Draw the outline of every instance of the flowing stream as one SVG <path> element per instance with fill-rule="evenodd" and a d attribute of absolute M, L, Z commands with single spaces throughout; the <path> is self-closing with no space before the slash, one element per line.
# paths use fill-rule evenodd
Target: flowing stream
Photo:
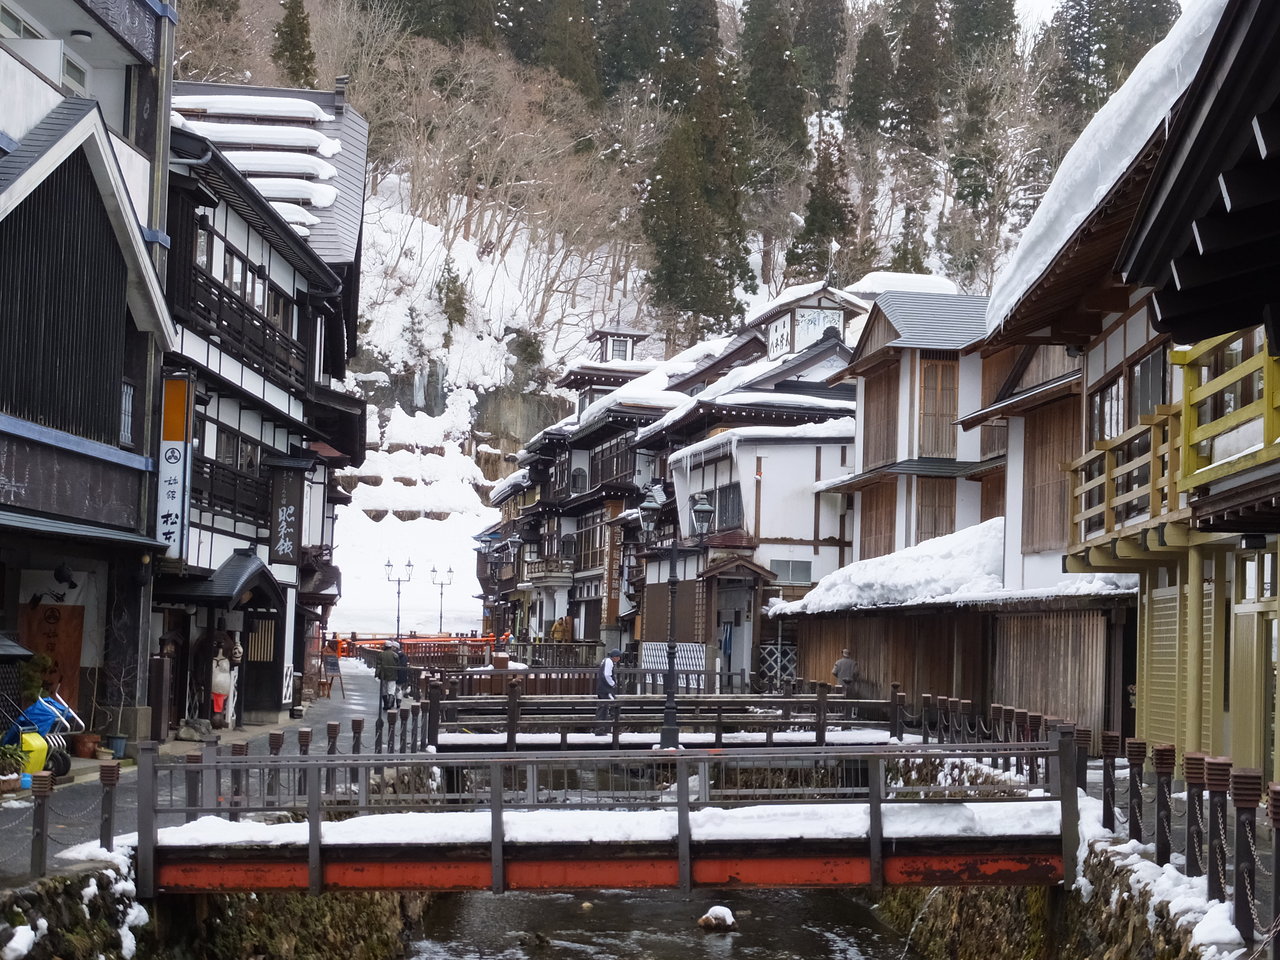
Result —
<path fill-rule="evenodd" d="M 905 960 L 917 955 L 905 949 L 905 939 L 879 924 L 871 911 L 845 894 L 834 890 L 800 891 L 698 891 L 689 901 L 677 892 L 596 891 L 589 894 L 461 894 L 441 897 L 432 907 L 425 922 L 430 938 L 414 944 L 416 960 L 704 960 Z M 739 929 L 728 933 L 706 932 L 697 926 L 697 919 L 717 903 L 734 912 Z"/>

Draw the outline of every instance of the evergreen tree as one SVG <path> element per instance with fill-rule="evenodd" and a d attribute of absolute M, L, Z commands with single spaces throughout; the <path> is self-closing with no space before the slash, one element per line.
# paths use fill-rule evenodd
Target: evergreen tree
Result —
<path fill-rule="evenodd" d="M 282 0 L 283 16 L 277 28 L 271 55 L 273 61 L 283 72 L 287 83 L 296 88 L 314 89 L 317 85 L 315 57 L 310 38 L 310 21 L 302 0 Z"/>
<path fill-rule="evenodd" d="M 922 0 L 908 20 L 904 31 L 894 81 L 894 101 L 890 127 L 903 146 L 930 155 L 936 150 L 936 135 L 945 63 L 940 18 L 936 0 Z"/>
<path fill-rule="evenodd" d="M 531 64 L 539 62 L 549 35 L 549 25 L 553 0 L 497 0 L 497 22 L 511 52 L 520 62 Z"/>
<path fill-rule="evenodd" d="M 829 109 L 838 92 L 837 67 L 846 44 L 848 11 L 845 0 L 801 0 L 798 8 L 795 32 L 796 54 L 800 62 L 807 86 L 814 94 L 822 111 Z"/>
<path fill-rule="evenodd" d="M 841 250 L 853 247 L 856 216 L 844 185 L 845 176 L 843 154 L 840 141 L 829 132 L 823 132 L 815 145 L 816 157 L 805 208 L 805 225 L 795 237 L 786 255 L 788 280 L 798 282 L 827 278 L 832 283 L 833 241 Z"/>
<path fill-rule="evenodd" d="M 495 34 L 495 22 L 498 16 L 494 0 L 408 0 L 405 10 L 410 30 L 451 45 L 466 40 L 476 41 L 486 45 L 492 45 Z"/>
<path fill-rule="evenodd" d="M 1017 33 L 1017 19 L 1013 0 L 952 0 L 951 13 L 952 44 L 956 61 L 964 68 L 986 49 L 1004 46 L 1013 42 Z"/>
<path fill-rule="evenodd" d="M 601 100 L 600 65 L 593 24 L 588 17 L 582 0 L 548 0 L 552 5 L 548 15 L 548 28 L 540 59 L 542 64 L 554 70 L 577 87 L 591 101 Z"/>
<path fill-rule="evenodd" d="M 687 111 L 676 123 L 659 156 L 642 209 L 642 227 L 653 248 L 656 261 L 650 277 L 657 305 L 667 308 L 682 325 L 680 336 L 671 339 L 691 342 L 709 332 L 729 330 L 742 309 L 735 292 L 738 285 L 754 293 L 755 281 L 749 265 L 742 205 L 748 166 L 743 134 L 750 116 L 732 63 L 722 63 L 713 52 L 703 57 L 694 80 L 695 93 Z"/>
<path fill-rule="evenodd" d="M 719 48 L 719 24 L 716 0 L 670 0 L 670 40 L 661 48 L 658 70 L 663 92 L 669 101 L 678 104 L 688 103 L 695 94 L 699 67 L 704 57 L 715 54 Z"/>
<path fill-rule="evenodd" d="M 915 273 L 926 273 L 924 260 L 929 248 L 923 236 L 923 215 L 916 203 L 909 202 L 905 205 L 903 218 L 898 239 L 894 244 L 890 269 L 898 272 Z"/>
<path fill-rule="evenodd" d="M 613 94 L 621 85 L 658 73 L 663 48 L 670 44 L 670 12 L 667 0 L 600 0 L 597 23 L 605 93 Z"/>
<path fill-rule="evenodd" d="M 872 21 L 859 39 L 846 106 L 846 126 L 853 131 L 869 133 L 878 131 L 885 117 L 892 90 L 893 63 L 889 45 L 880 23 Z"/>
<path fill-rule="evenodd" d="M 1116 51 L 1111 58 L 1112 68 L 1118 76 L 1127 76 L 1150 48 L 1156 43 L 1163 39 L 1180 14 L 1178 0 L 1131 0 L 1127 3 L 1114 0 L 1116 25 L 1120 38 Z"/>
<path fill-rule="evenodd" d="M 747 71 L 747 99 L 757 120 L 760 124 L 798 152 L 803 152 L 807 140 L 804 119 L 804 92 L 802 88 L 799 64 L 793 54 L 793 40 L 790 21 L 781 0 L 748 0 L 743 16 L 742 52 Z"/>

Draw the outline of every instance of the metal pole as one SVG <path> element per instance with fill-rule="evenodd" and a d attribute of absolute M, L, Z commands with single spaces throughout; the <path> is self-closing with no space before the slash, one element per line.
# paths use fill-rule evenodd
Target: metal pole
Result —
<path fill-rule="evenodd" d="M 120 775 L 120 761 L 107 761 L 99 764 L 99 777 L 102 793 L 100 816 L 100 846 L 109 851 L 114 850 L 114 827 L 115 791 Z"/>
<path fill-rule="evenodd" d="M 140 898 L 151 899 L 155 892 L 154 872 L 155 868 L 156 826 L 155 810 L 157 789 L 155 764 L 158 745 L 156 741 L 147 740 L 139 743 L 137 782 L 138 797 L 137 808 L 138 843 L 136 857 L 136 877 L 137 893 Z"/>
<path fill-rule="evenodd" d="M 1261 801 L 1263 789 L 1262 773 L 1260 769 L 1237 768 L 1231 774 L 1231 794 L 1235 809 L 1235 860 L 1233 902 L 1234 923 L 1244 943 L 1249 945 L 1254 940 L 1255 926 L 1252 902 L 1256 894 L 1256 864 L 1255 860 L 1256 814 Z"/>
<path fill-rule="evenodd" d="M 1156 865 L 1163 866 L 1169 863 L 1172 851 L 1171 794 L 1172 778 L 1176 763 L 1176 751 L 1174 745 L 1159 745 L 1152 748 L 1152 760 L 1156 775 L 1156 823 L 1155 827 Z"/>
<path fill-rule="evenodd" d="M 1115 831 L 1116 794 L 1115 771 L 1115 762 L 1120 750 L 1121 736 L 1117 731 L 1104 731 L 1102 735 L 1103 777 L 1103 794 L 1102 828 L 1109 831 Z"/>
<path fill-rule="evenodd" d="M 679 747 L 679 735 L 675 694 L 676 680 L 676 657 L 677 649 L 675 631 L 675 615 L 678 585 L 678 578 L 676 570 L 678 547 L 678 528 L 673 528 L 669 562 L 668 589 L 669 593 L 667 654 L 667 670 L 665 684 L 665 698 L 662 727 L 660 737 L 660 747 L 664 749 L 674 749 Z"/>
<path fill-rule="evenodd" d="M 31 794 L 34 805 L 32 815 L 33 821 L 30 866 L 30 873 L 36 877 L 43 877 L 46 871 L 48 838 L 48 801 L 53 788 L 53 774 L 47 770 L 31 774 L 32 779 Z"/>
<path fill-rule="evenodd" d="M 1209 792 L 1209 831 L 1208 846 L 1209 850 L 1207 883 L 1209 900 L 1225 901 L 1225 874 L 1227 863 L 1227 852 L 1225 842 L 1225 825 L 1227 818 L 1227 796 L 1230 785 L 1231 759 L 1226 757 L 1212 757 L 1205 760 L 1206 779 Z"/>
<path fill-rule="evenodd" d="M 1202 847 L 1204 836 L 1203 818 L 1205 778 L 1205 754 L 1198 752 L 1189 752 L 1184 755 L 1184 777 L 1187 788 L 1186 837 L 1186 876 L 1191 877 L 1204 876 L 1205 868 Z M 1280 804 L 1271 807 L 1274 816 L 1280 816 Z M 1280 884 L 1275 884 L 1276 889 L 1280 891 Z M 1277 850 L 1280 850 L 1280 844 L 1276 844 Z"/>

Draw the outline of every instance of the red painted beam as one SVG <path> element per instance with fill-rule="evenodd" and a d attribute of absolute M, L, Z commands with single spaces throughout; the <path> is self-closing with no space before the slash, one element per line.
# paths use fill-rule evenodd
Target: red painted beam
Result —
<path fill-rule="evenodd" d="M 888 855 L 883 863 L 886 885 L 1052 885 L 1062 880 L 1061 857 L 1047 854 L 977 854 Z M 792 887 L 861 886 L 871 883 L 870 860 L 864 856 L 695 859 L 691 865 L 693 885 L 701 887 Z M 678 861 L 671 857 L 555 860 L 546 859 L 508 860 L 505 869 L 507 887 L 513 890 L 553 890 L 613 888 L 645 889 L 678 887 Z M 323 863 L 323 881 L 325 889 L 410 889 L 452 891 L 489 889 L 492 868 L 488 861 L 370 861 L 334 859 Z M 308 882 L 307 863 L 297 860 L 173 860 L 157 865 L 157 887 L 166 893 L 306 889 Z"/>

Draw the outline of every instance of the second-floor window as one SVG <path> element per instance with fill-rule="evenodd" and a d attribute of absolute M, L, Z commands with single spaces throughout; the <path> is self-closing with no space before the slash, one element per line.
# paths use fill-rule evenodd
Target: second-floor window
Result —
<path fill-rule="evenodd" d="M 590 478 L 592 486 L 613 481 L 627 482 L 631 480 L 634 469 L 634 453 L 629 449 L 630 435 L 624 435 L 592 450 L 590 457 Z"/>
<path fill-rule="evenodd" d="M 604 566 L 607 528 L 605 524 L 605 511 L 599 510 L 587 514 L 580 518 L 576 534 L 577 540 L 577 564 L 580 571 Z"/>
<path fill-rule="evenodd" d="M 43 36 L 36 28 L 6 6 L 0 5 L 0 35 L 17 39 L 39 39 Z"/>
<path fill-rule="evenodd" d="M 223 428 L 218 427 L 216 460 L 243 473 L 256 476 L 261 458 L 260 444 L 244 436 Z"/>
<path fill-rule="evenodd" d="M 121 401 L 120 432 L 119 441 L 122 446 L 134 446 L 134 413 L 135 385 L 127 380 L 123 380 L 121 388 Z"/>
<path fill-rule="evenodd" d="M 711 498 L 715 511 L 714 530 L 721 531 L 740 529 L 743 525 L 743 508 L 740 484 L 735 482 L 717 488 Z"/>
<path fill-rule="evenodd" d="M 951 458 L 956 457 L 956 428 L 954 424 L 957 413 L 958 379 L 958 365 L 955 360 L 924 357 L 921 361 L 921 403 L 919 445 L 919 456 L 924 457 Z"/>
<path fill-rule="evenodd" d="M 777 583 L 788 584 L 812 584 L 812 561 L 802 561 L 787 559 L 775 559 L 769 561 L 769 569 L 777 575 Z"/>

